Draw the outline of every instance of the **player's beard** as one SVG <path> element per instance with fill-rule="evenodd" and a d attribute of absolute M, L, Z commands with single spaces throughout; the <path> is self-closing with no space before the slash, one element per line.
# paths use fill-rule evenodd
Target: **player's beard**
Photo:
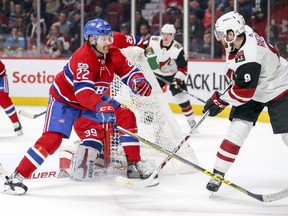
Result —
<path fill-rule="evenodd" d="M 111 45 L 103 44 L 105 45 L 96 44 L 95 46 L 94 44 L 94 48 L 101 56 L 102 54 L 102 56 L 107 54 L 109 52 L 110 46 Z"/>
<path fill-rule="evenodd" d="M 111 45 L 103 45 L 102 49 L 104 54 L 107 54 L 109 52 L 110 46 Z"/>

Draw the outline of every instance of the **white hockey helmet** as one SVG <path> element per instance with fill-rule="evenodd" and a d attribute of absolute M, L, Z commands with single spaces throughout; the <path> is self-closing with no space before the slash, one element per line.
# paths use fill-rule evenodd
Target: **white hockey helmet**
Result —
<path fill-rule="evenodd" d="M 165 24 L 161 29 L 161 33 L 170 33 L 174 36 L 176 32 L 175 26 L 172 24 Z"/>
<path fill-rule="evenodd" d="M 227 13 L 222 16 L 216 21 L 215 26 L 214 34 L 217 40 L 220 41 L 224 40 L 225 42 L 229 44 L 235 41 L 237 37 L 245 31 L 245 21 L 242 15 L 237 12 L 233 11 Z M 234 32 L 235 36 L 233 40 L 231 41 L 227 41 L 227 32 L 228 30 L 232 30 Z"/>

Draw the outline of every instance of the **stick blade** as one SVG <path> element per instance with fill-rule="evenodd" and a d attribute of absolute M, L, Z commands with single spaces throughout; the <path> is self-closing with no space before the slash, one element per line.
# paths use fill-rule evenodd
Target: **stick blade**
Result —
<path fill-rule="evenodd" d="M 288 188 L 285 188 L 284 190 L 274 193 L 270 194 L 262 195 L 263 202 L 270 202 L 280 200 L 286 198 L 288 195 Z"/>
<path fill-rule="evenodd" d="M 20 115 L 30 119 L 34 119 L 35 118 L 34 114 L 28 113 L 27 111 L 23 110 L 19 110 L 19 113 Z"/>
<path fill-rule="evenodd" d="M 153 181 L 146 182 L 145 180 L 141 180 L 129 179 L 122 176 L 117 176 L 115 179 L 116 184 L 123 187 L 131 189 L 137 189 L 149 187 L 153 187 L 159 185 L 159 181 L 156 179 L 151 180 Z"/>

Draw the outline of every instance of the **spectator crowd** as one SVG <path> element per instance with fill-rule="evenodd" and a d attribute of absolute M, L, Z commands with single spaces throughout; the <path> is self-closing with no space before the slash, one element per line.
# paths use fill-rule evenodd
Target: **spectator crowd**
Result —
<path fill-rule="evenodd" d="M 37 8 L 37 0 L 0 0 L 0 51 L 3 57 L 49 57 L 53 58 L 62 57 L 69 57 L 81 44 L 81 1 L 77 0 L 40 0 L 40 20 L 38 21 Z M 209 58 L 222 59 L 224 56 L 224 51 L 216 40 L 212 44 L 213 33 L 211 30 L 212 10 L 213 9 L 212 0 L 189 0 L 189 57 L 194 58 Z M 131 27 L 130 22 L 131 0 L 84 0 L 84 23 L 89 20 L 99 18 L 106 20 L 110 23 L 114 31 L 120 31 L 126 34 L 130 34 Z M 181 44 L 183 44 L 183 0 L 164 0 L 164 7 L 161 13 L 162 17 L 162 24 L 170 23 L 175 25 L 176 30 L 175 39 Z M 148 20 L 142 14 L 146 4 L 152 2 L 148 0 L 136 0 L 137 9 L 135 14 L 136 22 L 136 34 L 145 40 L 149 39 L 151 35 L 155 35 L 159 34 L 159 12 L 153 15 L 152 20 Z M 239 11 L 249 23 L 251 25 L 264 20 L 267 12 L 267 1 L 251 0 L 238 0 Z M 276 47 L 283 57 L 288 58 L 288 50 L 287 39 L 281 37 L 279 25 L 273 24 L 265 32 L 269 37 L 269 42 Z M 233 10 L 234 6 L 234 0 L 214 0 L 214 21 L 225 13 Z M 40 35 L 40 41 L 41 47 L 37 48 L 37 36 Z M 273 3 L 277 5 L 277 0 Z M 40 22 L 39 29 L 37 23 Z"/>

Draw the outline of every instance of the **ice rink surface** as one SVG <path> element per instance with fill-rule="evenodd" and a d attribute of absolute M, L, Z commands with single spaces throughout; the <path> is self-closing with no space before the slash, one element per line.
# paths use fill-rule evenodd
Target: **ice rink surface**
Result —
<path fill-rule="evenodd" d="M 52 216 L 50 215 L 85 216 L 95 215 L 108 216 L 176 216 L 197 215 L 206 216 L 227 215 L 238 216 L 242 215 L 255 216 L 265 216 L 288 215 L 288 198 L 270 203 L 262 203 L 240 192 L 233 188 L 223 184 L 220 190 L 211 197 L 205 187 L 210 178 L 202 172 L 196 171 L 191 174 L 179 175 L 159 175 L 160 186 L 142 189 L 127 189 L 116 185 L 115 180 L 116 175 L 99 175 L 94 182 L 80 182 L 69 179 L 46 179 L 26 180 L 25 184 L 30 188 L 25 196 L 13 196 L 0 193 L 0 215 Z M 264 194 L 276 192 L 288 187 L 288 148 L 283 144 L 280 135 L 273 135 L 270 125 L 265 123 L 258 123 L 253 129 L 241 150 L 237 159 L 225 177 L 228 180 L 254 193 Z M 10 173 L 14 170 L 26 151 L 41 136 L 44 120 L 44 116 L 32 120 L 19 116 L 23 126 L 24 135 L 19 137 L 14 134 L 12 124 L 1 108 L 0 113 L 0 161 Z M 212 171 L 216 153 L 229 124 L 228 119 L 207 117 L 201 125 L 197 134 L 193 134 L 189 141 L 192 146 L 201 166 L 206 169 Z M 58 151 L 46 160 L 39 170 L 58 169 Z M 183 116 L 175 113 L 176 120 L 186 134 L 189 129 Z M 24 109 L 30 112 L 41 113 L 46 107 L 36 107 L 16 106 L 17 110 Z M 64 140 L 64 144 L 78 140 L 73 133 L 70 140 Z M 0 180 L 0 186 L 2 191 L 3 180 Z"/>

